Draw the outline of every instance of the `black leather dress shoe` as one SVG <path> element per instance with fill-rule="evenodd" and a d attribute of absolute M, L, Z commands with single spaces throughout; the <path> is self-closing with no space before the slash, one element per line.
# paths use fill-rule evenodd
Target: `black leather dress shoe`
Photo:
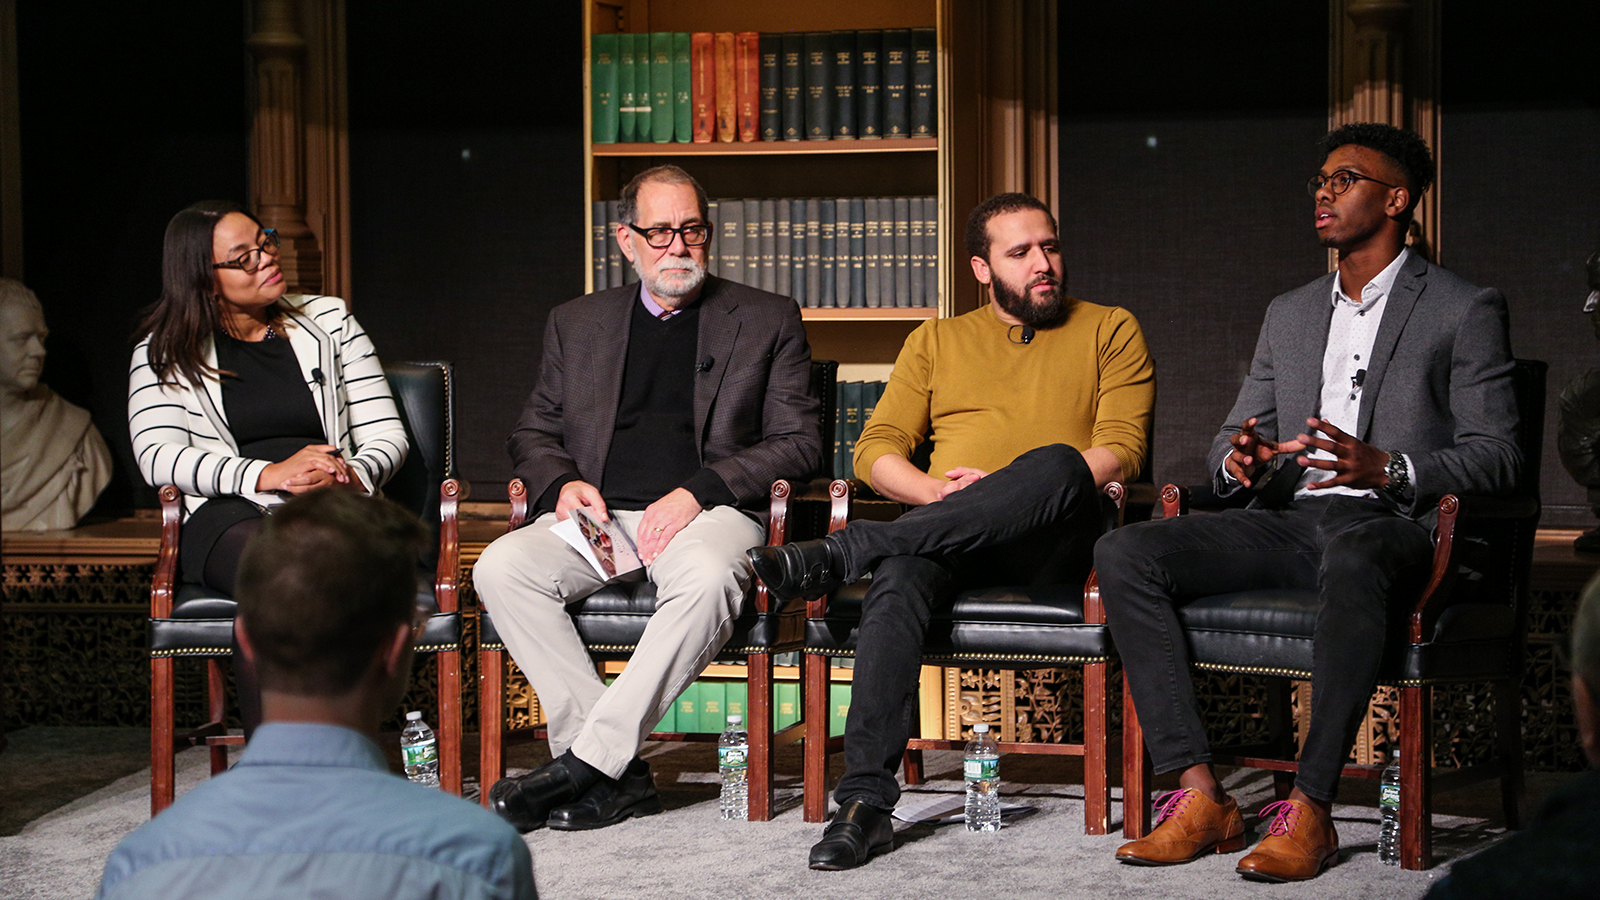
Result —
<path fill-rule="evenodd" d="M 524 776 L 502 779 L 493 785 L 489 794 L 493 810 L 521 832 L 527 832 L 543 826 L 553 808 L 572 802 L 579 796 L 573 777 L 560 757 Z"/>
<path fill-rule="evenodd" d="M 771 546 L 760 546 L 749 549 L 747 554 L 756 574 L 775 597 L 785 602 L 800 598 L 814 598 L 830 592 L 844 583 L 844 555 L 833 537 L 826 537 L 821 539 Z"/>
<path fill-rule="evenodd" d="M 862 800 L 852 800 L 846 802 L 838 811 L 819 842 L 810 849 L 809 868 L 821 870 L 840 870 L 853 868 L 865 863 L 872 855 L 893 850 L 894 834 L 891 814 L 879 810 Z"/>
<path fill-rule="evenodd" d="M 547 824 L 551 829 L 569 831 L 598 829 L 618 823 L 630 817 L 652 815 L 662 812 L 662 804 L 648 769 L 639 774 L 625 774 L 618 780 L 603 779 L 588 790 L 574 803 L 557 807 L 550 812 Z"/>

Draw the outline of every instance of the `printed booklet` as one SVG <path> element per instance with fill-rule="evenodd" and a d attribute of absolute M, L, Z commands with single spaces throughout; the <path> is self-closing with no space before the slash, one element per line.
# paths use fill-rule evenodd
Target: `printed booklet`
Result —
<path fill-rule="evenodd" d="M 615 520 L 602 522 L 586 508 L 580 507 L 571 511 L 569 518 L 552 526 L 552 531 L 583 555 L 603 580 L 622 582 L 644 580 L 643 566 L 633 542 Z"/>

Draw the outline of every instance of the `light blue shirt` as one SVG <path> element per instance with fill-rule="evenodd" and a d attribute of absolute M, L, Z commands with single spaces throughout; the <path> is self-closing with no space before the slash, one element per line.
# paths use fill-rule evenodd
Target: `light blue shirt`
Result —
<path fill-rule="evenodd" d="M 97 897 L 178 899 L 205 897 L 300 898 L 489 898 L 515 900 L 535 897 L 531 857 L 523 840 L 511 826 L 472 802 L 412 783 L 390 772 L 378 747 L 363 734 L 339 726 L 297 723 L 267 723 L 258 728 L 233 769 L 194 788 L 161 814 L 123 839 L 108 858 Z"/>

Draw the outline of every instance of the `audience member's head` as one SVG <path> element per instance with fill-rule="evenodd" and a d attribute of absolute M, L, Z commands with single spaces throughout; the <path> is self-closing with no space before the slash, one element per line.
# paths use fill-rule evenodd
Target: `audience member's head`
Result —
<path fill-rule="evenodd" d="M 622 190 L 619 199 L 618 214 L 620 222 L 637 224 L 638 196 L 641 188 L 648 184 L 681 185 L 692 188 L 698 201 L 701 221 L 709 223 L 709 204 L 707 196 L 701 185 L 683 169 L 675 165 L 665 164 L 646 169 L 632 178 Z"/>
<path fill-rule="evenodd" d="M 1384 155 L 1394 162 L 1398 174 L 1404 177 L 1409 199 L 1405 214 L 1405 222 L 1409 219 L 1422 195 L 1432 183 L 1435 175 L 1435 163 L 1431 152 L 1425 141 L 1416 133 L 1380 123 L 1352 123 L 1329 132 L 1319 143 L 1324 160 L 1338 148 L 1349 145 L 1364 147 Z"/>
<path fill-rule="evenodd" d="M 1042 212 L 1048 219 L 1052 232 L 1058 231 L 1058 225 L 1048 206 L 1030 195 L 1018 192 L 1009 192 L 993 196 L 976 207 L 969 216 L 966 228 L 966 246 L 969 256 L 989 261 L 991 237 L 988 229 L 989 221 L 999 215 L 1026 210 L 1036 210 Z"/>
<path fill-rule="evenodd" d="M 274 510 L 242 555 L 237 584 L 238 618 L 254 657 L 263 691 L 306 697 L 337 697 L 376 683 L 399 680 L 393 702 L 397 702 L 409 672 L 410 631 L 416 611 L 416 561 L 426 533 L 418 518 L 393 502 L 346 490 L 323 490 L 300 495 Z M 385 658 L 398 650 L 404 656 L 397 675 L 379 672 Z"/>
<path fill-rule="evenodd" d="M 1584 589 L 1573 625 L 1571 644 L 1572 685 L 1581 742 L 1585 753 L 1592 766 L 1600 767 L 1600 576 L 1596 576 Z"/>

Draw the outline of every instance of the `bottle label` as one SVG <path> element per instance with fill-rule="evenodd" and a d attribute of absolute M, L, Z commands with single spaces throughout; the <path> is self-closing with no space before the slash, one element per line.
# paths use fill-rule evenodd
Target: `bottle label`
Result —
<path fill-rule="evenodd" d="M 718 751 L 719 767 L 726 768 L 742 769 L 747 767 L 747 749 L 738 747 L 719 747 Z"/>
<path fill-rule="evenodd" d="M 997 778 L 999 761 L 997 758 L 965 758 L 963 767 L 965 778 L 971 780 L 992 780 Z"/>
<path fill-rule="evenodd" d="M 417 744 L 402 746 L 404 765 L 408 767 L 422 765 L 437 761 L 437 739 L 429 739 Z"/>
<path fill-rule="evenodd" d="M 1379 801 L 1379 805 L 1385 807 L 1399 808 L 1400 804 L 1400 784 L 1383 784 L 1380 786 Z"/>

